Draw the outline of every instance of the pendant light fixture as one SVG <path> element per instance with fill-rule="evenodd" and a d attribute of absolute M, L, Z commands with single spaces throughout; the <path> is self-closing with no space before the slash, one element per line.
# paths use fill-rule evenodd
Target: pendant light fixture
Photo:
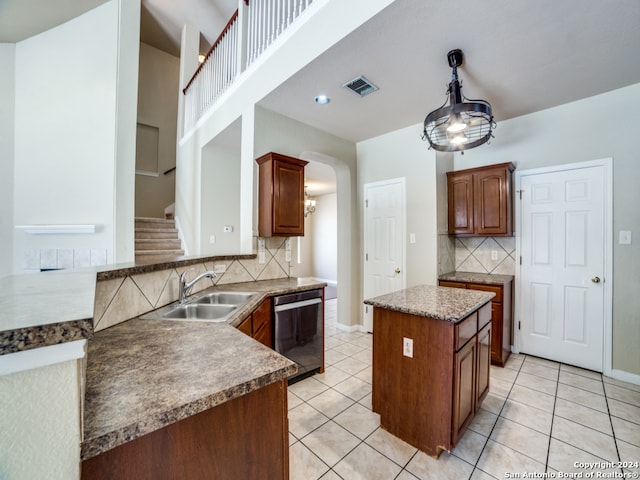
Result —
<path fill-rule="evenodd" d="M 479 146 L 485 143 L 493 137 L 492 132 L 496 125 L 494 121 L 490 103 L 484 100 L 469 100 L 461 94 L 461 82 L 458 77 L 457 69 L 463 62 L 463 53 L 459 48 L 448 52 L 447 57 L 449 65 L 452 69 L 451 81 L 448 86 L 447 100 L 443 106 L 429 113 L 426 117 L 424 123 L 423 140 L 428 140 L 430 147 L 438 151 L 449 152 L 462 151 Z"/>

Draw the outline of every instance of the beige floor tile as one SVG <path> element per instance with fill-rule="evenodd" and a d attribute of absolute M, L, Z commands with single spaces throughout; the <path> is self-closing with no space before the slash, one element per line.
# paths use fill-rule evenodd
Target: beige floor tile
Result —
<path fill-rule="evenodd" d="M 336 367 L 352 375 L 353 375 L 364 369 L 369 366 L 365 363 L 351 357 L 344 358 L 345 359 L 334 364 Z"/>
<path fill-rule="evenodd" d="M 332 349 L 338 346 L 343 344 L 344 342 L 332 337 L 328 337 L 328 339 L 325 335 L 325 340 L 324 345 L 325 343 L 325 349 Z"/>
<path fill-rule="evenodd" d="M 579 465 L 580 463 L 595 464 L 606 462 L 606 459 L 591 454 L 555 438 L 551 438 L 550 442 L 548 464 L 549 467 L 559 472 L 578 473 L 582 472 L 584 474 L 587 470 Z M 598 470 L 602 472 L 603 470 Z"/>
<path fill-rule="evenodd" d="M 419 480 L 419 479 L 405 470 L 403 470 L 398 477 L 397 476 L 395 480 Z"/>
<path fill-rule="evenodd" d="M 521 371 L 518 375 L 515 383 L 547 394 L 555 396 L 557 388 L 557 383 L 555 380 L 551 380 Z"/>
<path fill-rule="evenodd" d="M 349 377 L 349 378 L 332 387 L 336 390 L 352 399 L 356 401 L 360 400 L 372 391 L 372 385 L 361 379 L 354 377 Z"/>
<path fill-rule="evenodd" d="M 602 380 L 602 376 L 600 373 L 593 371 L 584 369 L 570 365 L 562 364 L 560 368 L 561 372 L 565 371 L 571 373 L 590 378 L 596 380 Z"/>
<path fill-rule="evenodd" d="M 344 354 L 333 349 L 329 349 L 325 351 L 325 366 L 332 365 L 344 360 L 349 357 Z"/>
<path fill-rule="evenodd" d="M 630 404 L 613 399 L 608 399 L 607 401 L 611 415 L 620 418 L 636 423 L 640 425 L 640 408 Z"/>
<path fill-rule="evenodd" d="M 373 341 L 373 335 L 369 334 L 353 339 L 349 342 L 360 347 L 370 350 L 372 349 Z"/>
<path fill-rule="evenodd" d="M 497 477 L 492 476 L 485 472 L 477 468 L 473 471 L 471 478 L 470 476 L 470 480 L 493 480 Z M 500 477 L 503 478 L 505 477 Z"/>
<path fill-rule="evenodd" d="M 506 382 L 496 378 L 490 378 L 490 392 L 496 395 L 506 398 L 509 394 L 512 387 L 512 382 Z"/>
<path fill-rule="evenodd" d="M 548 436 L 518 423 L 512 421 L 505 418 L 499 418 L 492 433 L 490 438 L 494 441 L 530 457 L 540 463 L 545 464 L 546 462 L 548 443 Z"/>
<path fill-rule="evenodd" d="M 341 477 L 331 470 L 330 470 L 319 479 L 321 480 L 342 480 Z"/>
<path fill-rule="evenodd" d="M 553 416 L 550 412 L 544 411 L 528 405 L 509 399 L 508 398 L 501 412 L 500 416 L 521 424 L 546 435 L 550 434 Z"/>
<path fill-rule="evenodd" d="M 421 479 L 469 479 L 473 470 L 473 466 L 459 458 L 444 452 L 440 455 L 438 459 L 431 457 L 422 452 L 418 452 L 404 469 Z"/>
<path fill-rule="evenodd" d="M 354 400 L 353 400 L 338 392 L 332 389 L 328 389 L 310 400 L 307 403 L 329 418 L 332 418 L 345 410 L 349 407 L 354 404 Z"/>
<path fill-rule="evenodd" d="M 328 386 L 333 386 L 347 379 L 351 375 L 333 366 L 327 366 L 323 374 L 317 374 L 312 377 Z"/>
<path fill-rule="evenodd" d="M 569 372 L 560 371 L 559 382 L 565 384 L 601 395 L 604 395 L 604 390 L 602 381 L 586 377 Z"/>
<path fill-rule="evenodd" d="M 417 449 L 381 428 L 379 428 L 365 440 L 367 444 L 393 461 L 400 466 L 405 466 L 417 451 Z"/>
<path fill-rule="evenodd" d="M 554 396 L 516 384 L 513 388 L 509 397 L 511 399 L 519 402 L 545 411 L 552 412 L 555 400 Z"/>
<path fill-rule="evenodd" d="M 327 390 L 329 387 L 323 383 L 317 380 L 313 377 L 309 377 L 289 386 L 288 390 L 293 393 L 302 400 L 306 401 Z"/>
<path fill-rule="evenodd" d="M 640 392 L 640 385 L 637 385 L 622 381 L 622 380 L 615 379 L 611 377 L 602 376 L 603 382 L 615 385 L 639 392 Z"/>
<path fill-rule="evenodd" d="M 355 480 L 386 480 L 393 479 L 401 472 L 401 467 L 390 460 L 366 444 L 362 443 L 352 451 L 332 469 L 344 479 Z"/>
<path fill-rule="evenodd" d="M 559 372 L 559 366 L 555 367 L 551 367 L 535 362 L 530 361 L 530 358 L 528 358 L 523 364 L 520 370 L 520 373 L 526 373 L 548 379 L 548 380 L 557 381 Z"/>
<path fill-rule="evenodd" d="M 368 383 L 368 384 L 372 384 L 372 367 L 368 367 L 354 375 L 354 377 L 355 377 Z"/>
<path fill-rule="evenodd" d="M 288 408 L 289 410 L 299 405 L 304 401 L 298 397 L 293 393 L 289 390 L 287 393 L 287 398 Z"/>
<path fill-rule="evenodd" d="M 473 465 L 477 462 L 488 439 L 487 437 L 479 434 L 472 430 L 467 429 L 464 433 L 451 453 L 457 457 Z"/>
<path fill-rule="evenodd" d="M 498 415 L 492 412 L 482 409 L 479 409 L 467 428 L 483 436 L 488 437 L 490 434 L 498 418 Z"/>
<path fill-rule="evenodd" d="M 380 426 L 380 419 L 379 415 L 361 405 L 356 403 L 334 418 L 334 421 L 339 424 L 358 437 L 364 439 L 367 437 Z"/>
<path fill-rule="evenodd" d="M 553 423 L 551 436 L 555 438 L 601 458 L 611 461 L 617 460 L 617 452 L 615 443 L 613 437 L 584 426 L 561 417 L 555 416 Z"/>
<path fill-rule="evenodd" d="M 300 441 L 325 463 L 331 467 L 333 466 L 360 443 L 359 439 L 337 424 L 333 421 L 329 421 L 306 436 Z"/>
<path fill-rule="evenodd" d="M 289 439 L 289 446 L 293 445 L 294 443 L 298 441 L 298 440 L 290 431 L 288 435 Z"/>
<path fill-rule="evenodd" d="M 346 342 L 333 348 L 333 349 L 346 355 L 351 356 L 356 354 L 362 351 L 364 348 L 349 342 Z"/>
<path fill-rule="evenodd" d="M 506 363 L 504 368 L 506 368 L 518 370 L 520 369 L 526 357 L 523 355 L 511 353 Z"/>
<path fill-rule="evenodd" d="M 620 456 L 620 460 L 624 462 L 640 462 L 640 447 L 631 444 L 623 441 L 618 441 L 617 443 L 619 451 Z M 624 469 L 631 472 L 640 473 L 640 468 L 633 466 L 628 466 Z"/>
<path fill-rule="evenodd" d="M 306 403 L 304 403 L 290 410 L 288 414 L 289 424 L 289 431 L 299 439 L 301 439 L 309 433 L 328 421 L 330 419 Z"/>
<path fill-rule="evenodd" d="M 612 416 L 611 421 L 613 425 L 613 429 L 616 438 L 639 447 L 640 447 L 640 425 Z M 635 419 L 640 421 L 640 417 Z M 638 460 L 640 462 L 640 456 Z"/>
<path fill-rule="evenodd" d="M 498 367 L 496 366 L 491 366 L 490 372 L 490 376 L 491 380 L 498 379 L 504 382 L 510 383 L 514 382 L 518 374 L 517 370 Z"/>
<path fill-rule="evenodd" d="M 495 414 L 499 414 L 507 398 L 490 392 L 489 392 L 482 403 L 481 408 Z"/>
<path fill-rule="evenodd" d="M 290 463 L 290 480 L 316 480 L 329 470 L 329 467 L 325 464 L 306 447 L 302 443 L 298 442 L 290 447 L 289 461 Z"/>
<path fill-rule="evenodd" d="M 489 440 L 477 464 L 477 468 L 497 478 L 505 478 L 505 472 L 527 472 L 544 473 L 546 464 L 538 462 L 533 459 L 499 443 Z"/>
<path fill-rule="evenodd" d="M 362 405 L 369 410 L 372 410 L 372 394 L 370 393 L 357 402 Z"/>
<path fill-rule="evenodd" d="M 559 397 L 599 411 L 607 413 L 608 412 L 607 403 L 605 397 L 585 390 L 561 383 L 559 383 L 557 396 Z"/>
<path fill-rule="evenodd" d="M 527 355 L 525 363 L 541 365 L 550 368 L 554 369 L 557 371 L 560 367 L 560 363 L 552 360 L 546 359 L 539 357 Z"/>
<path fill-rule="evenodd" d="M 610 418 L 608 414 L 577 404 L 561 398 L 557 398 L 555 408 L 554 415 L 559 416 L 580 424 L 594 429 L 611 436 L 613 435 Z"/>
<path fill-rule="evenodd" d="M 372 350 L 370 349 L 365 349 L 360 352 L 352 356 L 354 358 L 370 366 L 372 365 Z"/>
<path fill-rule="evenodd" d="M 640 407 L 640 392 L 632 390 L 616 385 L 609 383 L 605 384 L 606 394 L 607 398 L 610 398 Z"/>

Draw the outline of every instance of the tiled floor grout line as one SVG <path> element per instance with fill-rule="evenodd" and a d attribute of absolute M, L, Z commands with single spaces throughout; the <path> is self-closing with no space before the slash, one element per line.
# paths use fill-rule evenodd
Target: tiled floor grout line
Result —
<path fill-rule="evenodd" d="M 607 407 L 607 411 L 612 431 L 614 444 L 615 445 L 617 457 L 618 461 L 622 460 L 620 454 L 618 443 L 616 436 L 611 413 L 609 406 L 609 401 L 604 381 L 601 377 L 601 381 L 603 389 L 606 407 Z M 624 471 L 620 468 L 621 473 Z"/>
<path fill-rule="evenodd" d="M 549 431 L 546 456 L 545 463 L 545 473 L 549 473 L 549 458 L 551 450 L 551 445 L 553 428 L 554 424 L 556 406 L 558 398 L 558 391 L 560 383 L 560 372 L 561 368 L 559 364 L 558 368 L 558 372 L 556 381 L 556 385 L 554 397 L 553 406 L 551 414 L 551 423 Z"/>

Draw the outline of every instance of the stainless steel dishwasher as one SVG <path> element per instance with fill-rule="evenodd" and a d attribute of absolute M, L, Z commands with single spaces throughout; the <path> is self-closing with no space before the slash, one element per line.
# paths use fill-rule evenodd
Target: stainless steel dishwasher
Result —
<path fill-rule="evenodd" d="M 298 364 L 298 374 L 290 378 L 289 382 L 294 382 L 312 374 L 319 370 L 322 365 L 323 355 L 323 295 L 321 289 L 307 291 L 284 295 L 274 297 L 274 313 L 275 319 L 274 338 L 275 350 Z"/>

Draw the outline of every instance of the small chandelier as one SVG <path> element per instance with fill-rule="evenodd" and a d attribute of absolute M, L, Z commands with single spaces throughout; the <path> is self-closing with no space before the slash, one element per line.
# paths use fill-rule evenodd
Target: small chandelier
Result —
<path fill-rule="evenodd" d="M 307 190 L 307 186 L 305 184 L 304 189 L 304 193 L 305 199 L 304 206 L 305 204 L 304 217 L 305 217 L 314 212 L 316 208 L 316 201 L 310 198 L 310 197 Z"/>
<path fill-rule="evenodd" d="M 462 151 L 480 146 L 493 137 L 492 132 L 496 125 L 494 121 L 490 103 L 484 100 L 469 100 L 461 94 L 461 83 L 458 78 L 457 69 L 463 62 L 463 53 L 459 48 L 448 52 L 447 57 L 449 65 L 452 69 L 451 81 L 448 86 L 447 95 L 447 101 L 439 108 L 429 113 L 425 119 L 422 139 L 429 141 L 430 147 L 438 151 L 449 152 Z"/>

